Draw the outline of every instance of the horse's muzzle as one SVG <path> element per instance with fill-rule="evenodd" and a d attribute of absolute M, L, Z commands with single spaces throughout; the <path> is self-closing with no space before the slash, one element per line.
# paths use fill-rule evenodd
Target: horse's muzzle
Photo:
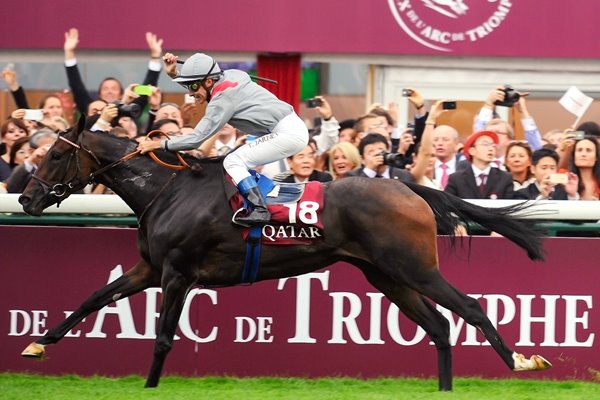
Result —
<path fill-rule="evenodd" d="M 36 216 L 41 216 L 43 211 L 44 210 L 40 207 L 35 207 L 33 206 L 31 197 L 28 196 L 24 194 L 18 198 L 18 201 L 23 207 L 24 212 L 29 215 Z"/>

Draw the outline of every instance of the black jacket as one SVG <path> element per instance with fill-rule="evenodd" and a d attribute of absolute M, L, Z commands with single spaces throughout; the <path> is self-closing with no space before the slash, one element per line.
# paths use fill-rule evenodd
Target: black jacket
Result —
<path fill-rule="evenodd" d="M 444 191 L 465 199 L 512 199 L 514 194 L 514 187 L 512 175 L 508 172 L 502 171 L 496 168 L 491 168 L 489 175 L 486 180 L 485 188 L 483 195 L 481 192 L 472 168 L 471 167 L 457 171 L 449 176 L 448 183 Z"/>
<path fill-rule="evenodd" d="M 409 171 L 402 169 L 391 167 L 389 167 L 390 179 L 394 179 L 399 180 L 405 182 L 415 182 L 413 175 Z M 353 176 L 357 176 L 368 177 L 364 172 L 364 166 L 354 170 L 346 174 L 347 177 Z"/>
<path fill-rule="evenodd" d="M 514 199 L 532 200 L 536 199 L 540 195 L 540 191 L 535 183 L 532 183 L 525 188 L 519 190 L 514 193 Z M 568 196 L 565 190 L 564 185 L 559 184 L 555 186 L 554 191 L 550 195 L 548 199 L 551 200 L 568 200 Z"/>
<path fill-rule="evenodd" d="M 314 170 L 312 174 L 309 176 L 308 181 L 328 182 L 332 181 L 332 176 L 327 172 L 323 172 Z M 295 183 L 294 177 L 293 173 L 286 176 L 274 180 L 279 182 L 286 183 Z"/>

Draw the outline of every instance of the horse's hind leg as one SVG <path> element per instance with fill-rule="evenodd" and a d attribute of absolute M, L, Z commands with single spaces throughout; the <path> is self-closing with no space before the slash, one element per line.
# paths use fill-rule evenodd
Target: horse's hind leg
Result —
<path fill-rule="evenodd" d="M 439 271 L 435 270 L 430 272 L 428 281 L 420 280 L 421 284 L 416 289 L 437 303 L 454 312 L 469 324 L 478 328 L 509 368 L 515 371 L 536 370 L 543 370 L 551 367 L 551 364 L 541 356 L 535 355 L 528 359 L 512 350 L 507 346 L 498 332 L 486 315 L 478 301 L 461 292 L 455 288 L 443 278 Z"/>
<path fill-rule="evenodd" d="M 45 351 L 44 346 L 49 344 L 53 344 L 62 339 L 65 335 L 88 315 L 119 299 L 128 297 L 145 289 L 158 284 L 158 280 L 154 277 L 150 266 L 145 261 L 140 260 L 135 266 L 120 277 L 93 294 L 80 305 L 69 317 L 59 324 L 51 329 L 40 339 L 32 343 L 22 352 L 22 356 L 39 358 L 43 356 Z"/>
<path fill-rule="evenodd" d="M 145 387 L 157 387 L 166 357 L 172 348 L 173 340 L 187 294 L 196 281 L 196 279 L 182 274 L 171 269 L 165 269 L 161 283 L 163 294 L 154 352 L 153 362 L 146 381 Z"/>
<path fill-rule="evenodd" d="M 428 301 L 421 294 L 410 288 L 402 285 L 396 282 L 373 267 L 365 267 L 363 271 L 369 282 L 384 294 L 391 301 L 409 318 L 424 329 L 436 346 L 438 361 L 439 390 L 443 390 L 447 391 L 452 390 L 452 361 L 451 346 L 449 340 L 449 321 Z"/>

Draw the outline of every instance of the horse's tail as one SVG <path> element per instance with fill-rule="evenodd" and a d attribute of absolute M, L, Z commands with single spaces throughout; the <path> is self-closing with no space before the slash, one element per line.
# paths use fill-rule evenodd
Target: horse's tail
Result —
<path fill-rule="evenodd" d="M 531 203 L 524 202 L 505 207 L 495 208 L 487 208 L 472 204 L 460 198 L 445 192 L 433 189 L 414 183 L 405 183 L 409 188 L 427 202 L 434 213 L 438 230 L 454 237 L 456 227 L 463 222 L 474 222 L 509 239 L 527 252 L 530 259 L 535 260 L 544 260 L 541 230 L 535 228 L 532 222 L 514 217 L 514 214 L 530 207 Z"/>

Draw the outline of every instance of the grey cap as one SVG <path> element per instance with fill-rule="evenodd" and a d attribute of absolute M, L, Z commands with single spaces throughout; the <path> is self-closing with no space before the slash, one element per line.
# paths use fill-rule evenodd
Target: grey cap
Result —
<path fill-rule="evenodd" d="M 216 61 L 211 57 L 203 53 L 196 53 L 185 61 L 178 76 L 173 79 L 174 82 L 186 82 L 195 81 L 207 78 L 215 78 L 221 75 L 222 71 Z"/>

